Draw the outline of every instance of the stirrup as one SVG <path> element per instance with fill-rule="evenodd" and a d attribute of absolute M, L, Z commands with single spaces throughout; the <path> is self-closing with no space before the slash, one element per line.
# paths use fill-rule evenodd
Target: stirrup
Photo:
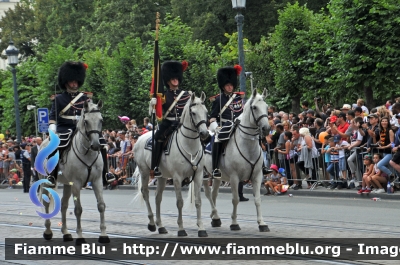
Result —
<path fill-rule="evenodd" d="M 56 181 L 54 177 L 52 176 L 48 176 L 47 180 L 51 183 L 47 183 L 45 184 L 49 187 L 55 187 L 56 185 Z"/>
<path fill-rule="evenodd" d="M 272 173 L 272 170 L 268 170 L 267 167 L 263 167 L 262 169 L 263 175 L 266 175 Z"/>
<path fill-rule="evenodd" d="M 216 168 L 213 172 L 212 174 L 213 178 L 221 178 L 221 173 L 220 169 Z"/>
<path fill-rule="evenodd" d="M 154 170 L 154 176 L 156 177 L 160 177 L 162 175 L 160 171 L 159 172 L 159 167 L 155 167 Z"/>

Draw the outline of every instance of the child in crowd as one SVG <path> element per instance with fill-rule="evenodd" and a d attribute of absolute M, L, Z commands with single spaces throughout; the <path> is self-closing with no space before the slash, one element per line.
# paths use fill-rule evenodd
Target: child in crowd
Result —
<path fill-rule="evenodd" d="M 19 178 L 17 172 L 17 168 L 16 170 L 15 168 L 10 170 L 10 177 L 8 178 L 9 182 L 9 187 L 7 188 L 12 189 L 13 189 L 13 184 L 18 184 L 19 182 Z"/>
<path fill-rule="evenodd" d="M 340 140 L 340 136 L 336 136 L 328 139 L 329 144 L 329 148 L 325 151 L 330 155 L 330 163 L 327 169 L 328 172 L 330 176 L 331 181 L 331 185 L 327 188 L 330 189 L 335 189 L 337 186 L 336 179 L 338 178 L 339 174 L 339 150 L 336 149 L 336 145 Z"/>
<path fill-rule="evenodd" d="M 327 170 L 327 169 L 331 162 L 331 158 L 330 153 L 327 152 L 327 151 L 330 147 L 329 140 L 331 137 L 330 135 L 326 135 L 324 138 L 324 142 L 322 143 L 321 152 L 324 156 L 324 163 L 325 167 L 324 167 L 326 170 L 325 175 L 327 180 L 329 180 L 329 174 Z M 323 181 L 324 186 L 326 185 Z"/>
<path fill-rule="evenodd" d="M 372 160 L 372 156 L 368 154 L 364 156 L 365 173 L 363 174 L 362 183 L 362 187 L 357 193 L 357 194 L 361 194 L 365 193 L 366 194 L 371 192 L 370 185 L 371 187 L 371 178 L 375 173 L 375 169 L 374 171 L 375 166 Z"/>
<path fill-rule="evenodd" d="M 290 185 L 287 185 L 288 182 L 286 177 L 286 173 L 284 169 L 283 168 L 279 168 L 278 173 L 280 176 L 280 183 L 275 186 L 273 190 L 274 190 L 275 194 L 276 195 L 280 195 L 282 193 L 286 192 L 289 186 Z"/>
<path fill-rule="evenodd" d="M 379 153 L 375 154 L 374 155 L 374 162 L 376 166 L 375 170 L 373 171 L 377 172 L 371 176 L 371 183 L 372 185 L 375 189 L 374 193 L 385 193 L 385 191 L 382 185 L 386 186 L 388 181 L 389 176 L 378 168 L 378 162 L 382 159 L 382 155 Z"/>
<path fill-rule="evenodd" d="M 275 189 L 274 189 L 276 185 L 278 185 L 279 180 L 280 182 L 280 176 L 278 173 L 278 169 L 277 165 L 273 164 L 271 164 L 270 168 L 272 171 L 272 173 L 270 175 L 270 180 L 266 181 L 264 184 L 265 188 L 267 189 L 267 193 L 263 194 L 266 195 L 271 195 L 270 188 L 273 193 Z"/>
<path fill-rule="evenodd" d="M 347 188 L 347 166 L 345 154 L 345 150 L 350 144 L 345 140 L 339 137 L 339 141 L 336 145 L 336 149 L 339 150 L 339 171 L 341 171 L 342 175 L 341 181 L 338 182 L 336 188 L 334 189 L 338 189 Z"/>

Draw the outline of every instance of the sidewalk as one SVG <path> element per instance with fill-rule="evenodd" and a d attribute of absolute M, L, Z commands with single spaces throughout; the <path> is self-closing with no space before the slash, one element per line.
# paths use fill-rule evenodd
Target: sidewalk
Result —
<path fill-rule="evenodd" d="M 376 194 L 372 193 L 368 194 L 357 194 L 357 190 L 344 189 L 338 190 L 329 190 L 323 187 L 319 186 L 317 188 L 311 191 L 306 188 L 301 189 L 297 190 L 289 190 L 284 194 L 279 196 L 287 196 L 291 193 L 294 197 L 298 196 L 315 197 L 337 198 L 360 199 L 371 199 L 376 197 L 385 200 L 400 200 L 400 192 L 398 191 L 393 194 L 381 193 L 383 194 Z M 137 186 L 127 185 L 120 185 L 117 189 L 124 190 L 137 190 Z M 220 187 L 219 192 L 222 193 L 231 193 L 231 187 Z M 251 196 L 253 192 L 252 188 L 244 188 L 243 193 L 247 195 L 246 197 Z M 22 185 L 14 185 L 14 189 L 18 190 L 19 193 L 22 188 Z M 263 196 L 266 191 L 263 187 L 261 190 L 261 194 L 265 199 L 272 196 Z M 170 191 L 174 191 L 174 186 L 166 186 L 165 190 Z M 8 185 L 0 185 L 0 189 L 7 189 Z M 150 186 L 149 189 L 151 190 L 155 190 L 157 186 Z M 188 186 L 182 188 L 183 191 L 188 191 Z M 58 188 L 59 189 L 63 188 L 61 184 Z M 201 192 L 204 192 L 203 187 Z M 304 184 L 303 187 L 307 187 Z"/>

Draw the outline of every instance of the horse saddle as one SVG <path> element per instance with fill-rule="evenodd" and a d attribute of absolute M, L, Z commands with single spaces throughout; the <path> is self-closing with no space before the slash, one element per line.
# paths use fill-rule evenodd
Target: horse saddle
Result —
<path fill-rule="evenodd" d="M 61 149 L 67 148 L 69 146 L 74 135 L 74 131 L 72 129 L 68 129 L 68 130 L 61 132 L 58 133 L 58 135 L 60 139 L 60 143 L 58 148 Z M 100 136 L 99 141 L 101 146 L 106 146 L 107 144 L 105 140 L 102 136 Z"/>
<path fill-rule="evenodd" d="M 169 155 L 170 153 L 171 145 L 172 147 L 173 134 L 170 134 L 167 138 L 163 143 L 164 151 L 165 155 Z M 147 139 L 144 147 L 147 151 L 148 150 L 152 151 L 152 137 L 151 137 Z"/>

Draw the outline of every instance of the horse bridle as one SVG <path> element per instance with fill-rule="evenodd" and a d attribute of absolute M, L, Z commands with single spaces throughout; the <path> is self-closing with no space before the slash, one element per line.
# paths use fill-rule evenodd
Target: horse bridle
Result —
<path fill-rule="evenodd" d="M 257 126 L 259 126 L 258 124 L 262 118 L 267 117 L 268 119 L 268 115 L 267 114 L 263 114 L 261 115 L 256 119 L 253 109 L 254 111 L 254 109 L 251 105 L 252 102 L 250 102 L 251 113 L 254 120 Z"/>
<path fill-rule="evenodd" d="M 251 136 L 255 136 L 259 134 L 259 126 L 258 124 L 262 118 L 267 117 L 268 119 L 268 115 L 266 114 L 264 114 L 260 115 L 257 119 L 254 113 L 254 109 L 251 105 L 253 101 L 252 99 L 249 103 L 250 105 L 251 114 L 255 123 L 258 126 L 256 127 L 251 127 L 245 126 L 239 123 L 239 130 L 243 133 Z M 249 129 L 256 130 L 256 133 L 254 134 L 249 133 L 242 130 L 241 127 L 246 128 L 244 129 Z"/>
<path fill-rule="evenodd" d="M 85 112 L 84 111 L 82 116 L 83 120 L 85 132 L 85 135 L 89 138 L 91 134 L 95 133 L 99 135 L 100 137 L 101 133 L 101 132 L 97 130 L 93 130 L 87 131 L 85 116 Z M 99 112 L 100 114 L 100 110 L 91 110 L 91 111 L 86 114 L 92 113 L 95 113 Z"/>
<path fill-rule="evenodd" d="M 199 104 L 200 103 L 192 103 L 189 107 L 189 113 L 192 125 L 197 129 L 195 130 L 194 130 L 183 125 L 183 123 L 182 122 L 182 126 L 186 129 L 199 134 L 199 128 L 202 124 L 206 124 L 206 121 L 204 120 L 199 121 L 197 124 L 195 124 L 193 116 L 192 107 Z M 189 137 L 185 135 L 182 133 L 183 136 L 187 138 L 194 139 L 200 138 L 199 137 L 200 135 L 194 138 L 193 137 Z M 200 104 L 204 105 L 204 103 L 202 103 Z"/>

